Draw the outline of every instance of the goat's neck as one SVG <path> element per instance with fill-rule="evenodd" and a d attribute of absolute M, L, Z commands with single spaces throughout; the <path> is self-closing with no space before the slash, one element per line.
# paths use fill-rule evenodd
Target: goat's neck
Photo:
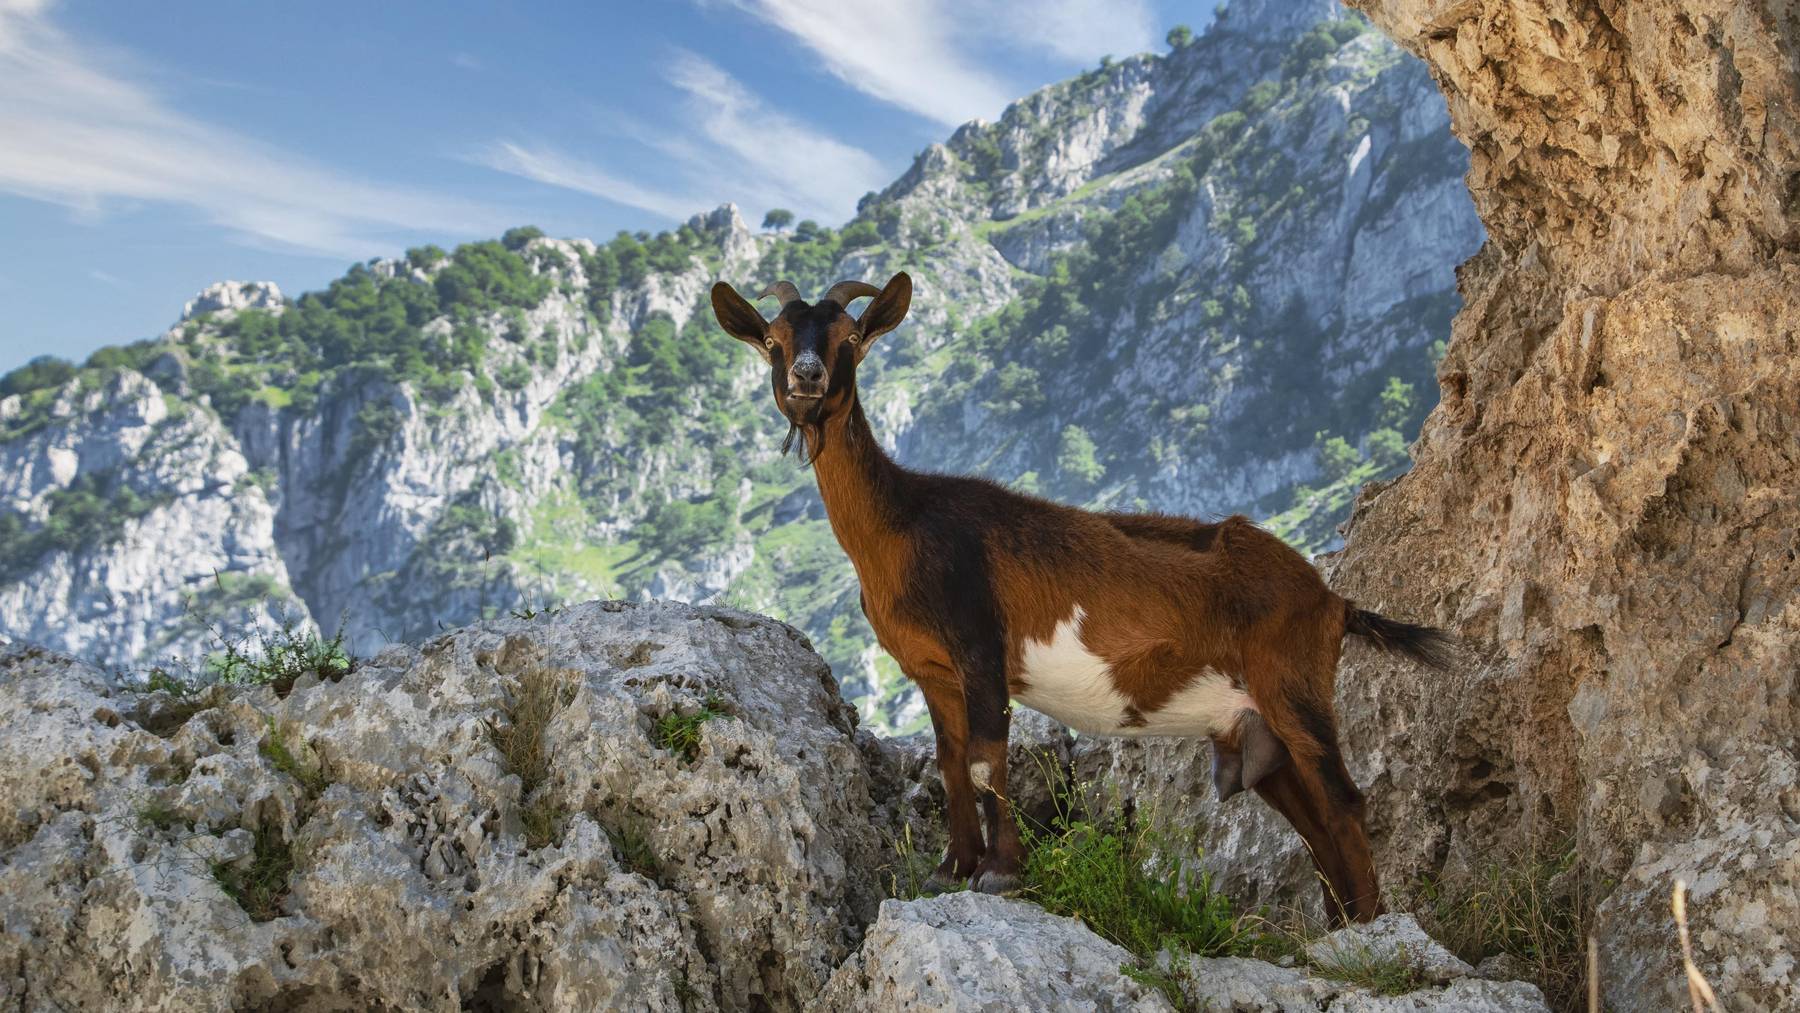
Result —
<path fill-rule="evenodd" d="M 867 584 L 865 570 L 901 548 L 903 537 L 894 527 L 894 520 L 901 516 L 900 487 L 907 473 L 885 454 L 873 436 L 858 396 L 854 394 L 849 410 L 826 422 L 823 428 L 823 447 L 813 463 L 819 489 L 832 529 L 839 542 Z"/>

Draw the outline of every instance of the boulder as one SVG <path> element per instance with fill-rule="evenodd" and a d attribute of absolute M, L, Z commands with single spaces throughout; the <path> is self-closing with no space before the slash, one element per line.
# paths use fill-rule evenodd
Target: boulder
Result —
<path fill-rule="evenodd" d="M 215 688 L 187 699 L 137 691 L 86 665 L 40 649 L 13 646 L 0 661 L 0 1002 L 10 1006 L 214 1010 L 254 1007 L 459 1009 L 474 1001 L 523 1009 L 793 1009 L 816 994 L 876 913 L 880 848 L 851 711 L 805 638 L 783 624 L 728 609 L 599 601 L 526 620 L 498 620 L 451 632 L 418 648 L 394 647 L 335 682 L 304 677 L 282 698 L 271 687 Z M 541 765 L 500 748 L 518 728 Z"/>

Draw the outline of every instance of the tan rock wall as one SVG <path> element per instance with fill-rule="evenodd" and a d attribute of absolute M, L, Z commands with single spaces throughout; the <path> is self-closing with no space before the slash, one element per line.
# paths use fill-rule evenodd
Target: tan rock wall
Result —
<path fill-rule="evenodd" d="M 1426 422 L 1409 476 L 1364 496 L 1330 575 L 1340 592 L 1384 613 L 1432 620 L 1458 630 L 1468 649 L 1456 673 L 1434 677 L 1352 648 L 1339 678 L 1344 730 L 1358 775 L 1366 782 L 1390 888 L 1402 893 L 1422 874 L 1457 874 L 1503 849 L 1571 832 L 1603 891 L 1598 917 L 1604 991 L 1616 1009 L 1666 1008 L 1683 996 L 1666 900 L 1676 876 L 1691 882 L 1700 962 L 1739 1008 L 1792 1008 L 1800 999 L 1793 953 L 1800 948 L 1800 596 L 1800 22 L 1800 8 L 1774 0 L 1566 3 L 1549 0 L 1354 0 L 1392 37 L 1427 60 L 1448 97 L 1455 131 L 1473 150 L 1469 182 L 1490 241 L 1459 273 L 1465 301 L 1440 371 L 1442 402 Z"/>

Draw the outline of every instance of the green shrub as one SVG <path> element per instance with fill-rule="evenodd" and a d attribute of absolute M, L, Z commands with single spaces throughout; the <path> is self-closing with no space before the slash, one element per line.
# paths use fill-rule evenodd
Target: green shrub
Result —
<path fill-rule="evenodd" d="M 302 675 L 313 675 L 330 682 L 340 680 L 354 668 L 354 662 L 343 646 L 344 632 L 341 628 L 329 639 L 320 638 L 316 631 L 285 618 L 277 630 L 259 631 L 254 637 L 222 641 L 222 648 L 208 660 L 207 667 L 213 677 L 221 684 L 244 686 L 268 685 L 284 697 Z"/>
<path fill-rule="evenodd" d="M 691 763 L 697 758 L 701 737 L 701 728 L 707 721 L 727 715 L 724 702 L 717 697 L 709 697 L 700 709 L 691 714 L 669 712 L 659 717 L 654 724 L 652 731 L 652 741 L 658 747 L 677 754 L 685 761 Z"/>
<path fill-rule="evenodd" d="M 1105 468 L 1097 459 L 1095 444 L 1082 427 L 1070 424 L 1064 428 L 1061 434 L 1057 458 L 1057 466 L 1060 472 L 1083 486 L 1092 486 L 1104 476 Z"/>
<path fill-rule="evenodd" d="M 1341 436 L 1333 436 L 1325 439 L 1325 433 L 1320 433 L 1316 447 L 1321 473 L 1327 482 L 1334 482 L 1349 474 L 1362 462 L 1361 454 Z"/>
<path fill-rule="evenodd" d="M 76 366 L 59 358 L 46 355 L 31 359 L 25 364 L 0 377 L 0 397 L 26 393 L 45 388 L 60 386 L 75 376 Z"/>

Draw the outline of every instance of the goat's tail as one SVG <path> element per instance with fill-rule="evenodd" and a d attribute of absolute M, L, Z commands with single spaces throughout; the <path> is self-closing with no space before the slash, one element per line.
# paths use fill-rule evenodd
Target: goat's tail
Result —
<path fill-rule="evenodd" d="M 1443 670 L 1449 667 L 1454 638 L 1443 630 L 1384 617 L 1372 611 L 1356 608 L 1353 603 L 1345 601 L 1345 634 L 1362 637 L 1381 650 L 1402 655 L 1434 669 Z"/>

